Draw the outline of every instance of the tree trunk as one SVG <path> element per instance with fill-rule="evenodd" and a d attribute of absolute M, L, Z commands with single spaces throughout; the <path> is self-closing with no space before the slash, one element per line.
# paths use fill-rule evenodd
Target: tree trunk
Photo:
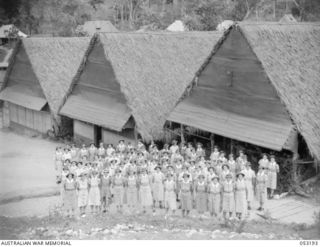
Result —
<path fill-rule="evenodd" d="M 129 26 L 131 30 L 133 27 L 133 21 L 134 23 L 133 16 L 133 0 L 129 0 L 129 5 L 128 3 L 129 7 Z"/>
<path fill-rule="evenodd" d="M 230 153 L 233 154 L 234 148 L 234 142 L 231 138 L 230 143 Z"/>

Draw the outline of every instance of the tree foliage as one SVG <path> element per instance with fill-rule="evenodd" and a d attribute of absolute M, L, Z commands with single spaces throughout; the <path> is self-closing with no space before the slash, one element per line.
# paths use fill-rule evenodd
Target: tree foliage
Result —
<path fill-rule="evenodd" d="M 119 30 L 136 30 L 142 28 L 154 30 L 157 29 L 163 29 L 176 20 L 182 20 L 190 30 L 215 30 L 217 24 L 224 20 L 231 20 L 240 21 L 244 19 L 265 20 L 278 21 L 284 14 L 291 13 L 300 20 L 307 21 L 318 21 L 320 18 L 320 0 L 288 0 L 284 1 L 270 0 L 9 0 L 0 0 L 0 24 L 12 23 L 26 33 L 31 34 L 43 33 L 64 36 L 75 35 L 77 26 L 89 20 L 110 20 Z"/>

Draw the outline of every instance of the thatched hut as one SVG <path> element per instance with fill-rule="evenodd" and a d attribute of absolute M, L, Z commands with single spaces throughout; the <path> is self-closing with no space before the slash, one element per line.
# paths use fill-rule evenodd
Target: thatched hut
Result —
<path fill-rule="evenodd" d="M 96 36 L 96 40 L 85 62 L 81 75 L 71 88 L 71 93 L 59 114 L 74 118 L 74 136 L 83 141 L 96 141 L 102 140 L 107 143 L 115 142 L 121 139 L 135 140 L 139 134 L 144 140 L 148 140 L 160 138 L 166 118 L 172 110 L 187 86 L 191 83 L 202 64 L 206 61 L 218 42 L 223 37 L 222 33 L 210 32 L 195 32 L 177 34 L 171 33 L 102 33 Z"/>
<path fill-rule="evenodd" d="M 301 135 L 306 143 L 311 154 L 319 160 L 320 154 L 320 24 L 301 24 L 259 23 L 241 23 L 234 26 L 209 62 L 201 73 L 189 96 L 183 98 L 170 115 L 168 120 L 232 139 L 277 151 L 289 150 L 298 155 L 298 135 Z"/>
<path fill-rule="evenodd" d="M 36 132 L 45 133 L 50 129 L 59 124 L 60 120 L 58 116 L 58 111 L 61 105 L 73 79 L 77 73 L 80 65 L 90 43 L 90 38 L 28 38 L 20 41 L 16 47 L 8 68 L 8 71 L 4 81 L 3 89 L 0 93 L 0 99 L 5 102 L 4 107 L 4 121 L 6 125 L 15 128 Z"/>

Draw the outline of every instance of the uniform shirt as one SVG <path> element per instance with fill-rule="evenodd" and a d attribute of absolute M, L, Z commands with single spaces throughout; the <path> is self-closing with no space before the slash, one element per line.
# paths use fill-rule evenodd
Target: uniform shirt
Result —
<path fill-rule="evenodd" d="M 219 151 L 215 151 L 217 152 L 212 152 L 210 156 L 210 160 L 215 161 L 217 161 L 219 159 L 220 153 Z"/>
<path fill-rule="evenodd" d="M 259 167 L 263 167 L 267 169 L 269 165 L 269 160 L 267 159 L 260 159 L 258 163 L 259 163 Z"/>
<path fill-rule="evenodd" d="M 176 153 L 177 150 L 179 150 L 179 146 L 177 145 L 172 145 L 170 148 L 171 153 Z"/>

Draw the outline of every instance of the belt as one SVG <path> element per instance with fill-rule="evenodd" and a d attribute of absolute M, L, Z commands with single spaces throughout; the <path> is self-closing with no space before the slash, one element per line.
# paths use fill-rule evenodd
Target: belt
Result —
<path fill-rule="evenodd" d="M 209 194 L 220 194 L 220 192 L 209 192 Z"/>
<path fill-rule="evenodd" d="M 67 191 L 75 191 L 75 189 L 64 189 Z"/>
<path fill-rule="evenodd" d="M 234 193 L 234 191 L 229 191 L 231 192 L 227 191 L 223 191 L 223 193 Z"/>

